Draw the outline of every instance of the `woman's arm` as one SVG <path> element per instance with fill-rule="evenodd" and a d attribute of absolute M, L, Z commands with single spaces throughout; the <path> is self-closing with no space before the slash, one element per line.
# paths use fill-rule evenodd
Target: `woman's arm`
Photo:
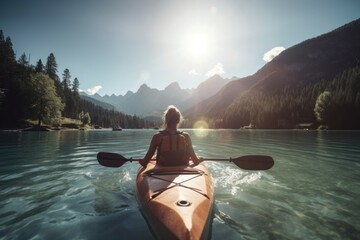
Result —
<path fill-rule="evenodd" d="M 183 134 L 185 137 L 186 141 L 188 145 L 188 149 L 190 158 L 191 158 L 194 163 L 194 164 L 198 164 L 204 160 L 201 158 L 199 159 L 195 153 L 193 147 L 192 142 L 190 137 L 187 133 L 183 133 Z"/>
<path fill-rule="evenodd" d="M 155 134 L 152 139 L 148 150 L 146 155 L 145 155 L 144 159 L 140 160 L 139 162 L 142 166 L 146 166 L 152 158 L 155 153 L 156 150 L 159 142 L 159 138 L 160 136 L 159 134 Z"/>

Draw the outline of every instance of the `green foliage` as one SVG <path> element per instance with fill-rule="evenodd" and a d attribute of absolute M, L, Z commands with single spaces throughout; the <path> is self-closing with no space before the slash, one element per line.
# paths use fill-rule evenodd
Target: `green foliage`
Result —
<path fill-rule="evenodd" d="M 64 107 L 64 106 L 60 99 L 57 95 L 53 79 L 52 79 L 47 75 L 43 73 L 36 73 L 31 76 L 29 84 L 29 91 L 31 91 L 31 109 L 33 114 L 33 118 L 38 120 L 38 125 L 40 125 L 44 122 L 48 123 L 52 123 L 52 121 L 56 121 L 61 118 L 61 111 Z"/>
<path fill-rule="evenodd" d="M 68 90 L 70 88 L 71 82 L 71 75 L 69 69 L 66 68 L 64 71 L 63 75 L 63 79 L 62 83 L 64 91 Z"/>
<path fill-rule="evenodd" d="M 228 107 L 222 116 L 222 120 L 221 127 L 230 128 L 239 128 L 253 123 L 260 128 L 293 128 L 298 123 L 306 123 L 318 121 L 329 126 L 332 129 L 349 129 L 360 128 L 360 65 L 345 71 L 329 81 L 324 80 L 303 85 L 294 86 L 278 87 L 269 92 L 252 89 L 241 95 Z"/>
<path fill-rule="evenodd" d="M 50 53 L 50 54 L 47 59 L 47 62 L 45 68 L 46 73 L 50 76 L 49 77 L 56 81 L 57 79 L 58 81 L 57 70 L 57 64 L 56 59 L 53 53 Z"/>
<path fill-rule="evenodd" d="M 260 128 L 293 128 L 297 122 L 304 121 L 312 121 L 313 117 L 311 112 L 304 106 L 308 105 L 312 98 L 311 93 L 308 88 L 290 88 L 288 87 L 277 91 L 276 94 L 271 94 L 264 92 L 252 90 L 237 98 L 235 102 L 228 107 L 224 115 L 223 123 L 226 127 L 235 128 L 239 128 L 250 124 L 254 124 Z"/>
<path fill-rule="evenodd" d="M 328 91 L 324 91 L 324 92 L 320 94 L 316 101 L 314 112 L 317 119 L 320 123 L 324 123 L 328 121 L 329 121 L 329 117 L 331 117 L 331 114 L 328 113 L 331 111 L 332 100 L 331 93 Z"/>
<path fill-rule="evenodd" d="M 63 99 L 63 102 L 65 102 L 65 107 L 63 113 L 63 115 L 65 115 L 72 118 L 76 118 L 79 111 L 79 106 L 78 108 L 79 102 L 79 96 L 78 91 L 73 91 L 71 87 L 71 76 L 70 71 L 69 69 L 65 69 L 63 75 L 63 80 L 61 84 L 61 89 L 59 89 L 60 92 Z M 80 82 L 76 83 L 79 84 L 79 83 Z"/>
<path fill-rule="evenodd" d="M 88 112 L 91 118 L 92 124 L 101 126 L 107 128 L 117 127 L 121 126 L 123 128 L 153 128 L 155 123 L 147 121 L 136 116 L 132 116 L 128 115 L 112 110 L 105 109 L 92 103 L 85 100 L 81 99 L 80 104 L 84 112 Z"/>
<path fill-rule="evenodd" d="M 18 61 L 19 64 L 24 66 L 28 66 L 29 62 L 25 53 L 23 53 Z"/>
<path fill-rule="evenodd" d="M 329 111 L 330 111 L 328 118 L 324 120 L 324 124 L 328 125 L 330 128 L 343 129 L 347 129 L 360 128 L 360 104 L 359 100 L 360 88 L 360 66 L 356 66 L 358 67 L 351 68 L 336 76 L 333 80 L 328 83 L 327 88 L 331 93 L 332 99 L 332 103 Z"/>
<path fill-rule="evenodd" d="M 0 126 L 11 126 L 21 124 L 25 118 L 27 114 L 26 88 L 22 83 L 28 81 L 28 67 L 18 64 L 15 59 L 15 54 L 12 48 L 12 43 L 10 37 L 5 38 L 1 30 L 0 32 L 0 87 L 2 94 L 2 98 L 0 104 Z"/>
<path fill-rule="evenodd" d="M 84 114 L 83 110 L 79 115 L 79 119 L 81 120 L 83 126 L 88 125 L 91 123 L 91 118 L 88 112 Z"/>
<path fill-rule="evenodd" d="M 35 72 L 42 73 L 40 72 L 44 72 L 45 67 L 44 66 L 40 58 L 37 63 L 35 68 Z"/>
<path fill-rule="evenodd" d="M 80 83 L 78 79 L 79 78 L 75 78 L 73 82 L 72 89 L 73 93 L 78 95 L 79 93 L 79 89 Z"/>
<path fill-rule="evenodd" d="M 115 123 L 118 123 L 125 127 L 135 127 L 139 128 L 146 127 L 148 123 L 139 118 L 127 115 L 117 112 L 109 112 L 101 108 L 80 99 L 79 92 L 79 81 L 76 77 L 71 87 L 71 77 L 69 69 L 65 69 L 63 76 L 63 85 L 57 75 L 57 65 L 55 57 L 53 53 L 49 54 L 45 67 L 40 58 L 35 67 L 30 64 L 24 52 L 17 62 L 15 59 L 15 54 L 12 47 L 12 43 L 9 37 L 5 38 L 2 31 L 0 31 L 0 128 L 9 127 L 20 127 L 27 119 L 38 119 L 38 124 L 45 123 L 49 123 L 59 125 L 61 116 L 75 119 L 78 118 L 78 113 L 82 111 L 86 112 L 83 118 L 84 122 L 88 124 L 93 123 L 104 127 L 108 127 Z M 96 116 L 102 114 L 107 116 Z"/>

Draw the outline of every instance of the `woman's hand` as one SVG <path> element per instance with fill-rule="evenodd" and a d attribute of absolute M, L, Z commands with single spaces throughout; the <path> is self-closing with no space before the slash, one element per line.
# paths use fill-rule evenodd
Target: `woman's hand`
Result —
<path fill-rule="evenodd" d="M 198 158 L 197 157 L 193 159 L 193 163 L 196 165 L 197 165 L 204 161 L 204 157 L 203 159 L 202 157 Z"/>
<path fill-rule="evenodd" d="M 149 161 L 148 161 L 145 159 L 140 159 L 139 162 L 142 166 L 146 167 Z"/>

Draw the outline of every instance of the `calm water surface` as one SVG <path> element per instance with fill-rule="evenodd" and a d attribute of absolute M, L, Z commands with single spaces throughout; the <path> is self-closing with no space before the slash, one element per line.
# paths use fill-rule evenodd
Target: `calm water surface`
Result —
<path fill-rule="evenodd" d="M 199 131 L 188 130 L 192 137 L 195 150 L 200 156 L 225 158 L 253 154 L 271 155 L 275 160 L 275 167 L 266 171 L 244 171 L 230 163 L 210 162 L 206 163 L 214 178 L 215 195 L 215 211 L 211 235 L 215 239 L 360 239 L 360 132 L 330 131 L 266 131 L 262 130 L 236 131 L 223 130 Z M 154 239 L 138 208 L 135 196 L 135 180 L 138 163 L 128 163 L 119 168 L 106 168 L 97 164 L 96 155 L 99 151 L 117 152 L 127 157 L 144 157 L 154 130 L 126 130 L 121 132 L 103 131 L 67 132 L 0 132 L 0 239 Z"/>

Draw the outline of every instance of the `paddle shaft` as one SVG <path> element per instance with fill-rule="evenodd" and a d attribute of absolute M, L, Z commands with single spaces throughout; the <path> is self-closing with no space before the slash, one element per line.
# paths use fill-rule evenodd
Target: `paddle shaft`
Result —
<path fill-rule="evenodd" d="M 224 159 L 220 158 L 203 158 L 204 161 L 221 161 L 232 162 L 240 168 L 248 170 L 266 170 L 271 168 L 274 164 L 274 160 L 270 156 L 260 155 L 248 155 L 235 158 L 228 158 Z M 144 159 L 132 158 L 128 159 L 119 154 L 115 153 L 99 152 L 97 158 L 100 164 L 104 166 L 111 167 L 119 167 L 129 161 L 140 161 Z"/>
<path fill-rule="evenodd" d="M 231 162 L 232 160 L 232 158 L 227 158 L 223 159 L 219 158 L 201 158 L 205 161 L 214 161 L 227 162 L 225 161 Z M 136 162 L 144 160 L 140 158 L 129 158 L 125 160 L 131 162 L 133 161 Z M 153 160 L 155 160 L 154 158 Z"/>

